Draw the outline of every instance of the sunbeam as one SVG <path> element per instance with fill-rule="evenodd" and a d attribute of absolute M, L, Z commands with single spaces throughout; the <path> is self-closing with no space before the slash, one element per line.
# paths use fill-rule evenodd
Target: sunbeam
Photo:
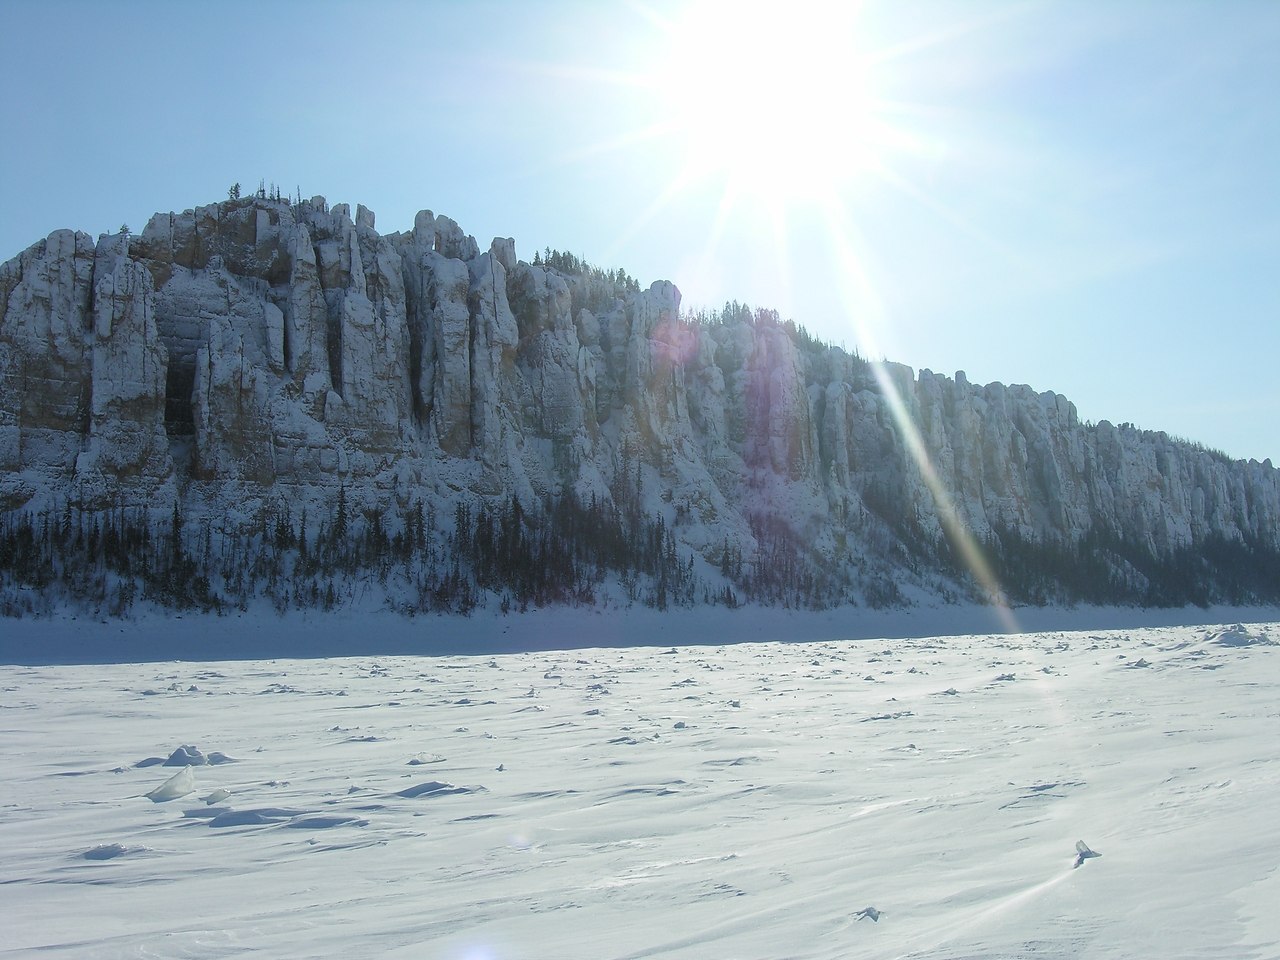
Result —
<path fill-rule="evenodd" d="M 1022 632 L 996 575 L 957 508 L 948 488 L 938 474 L 923 438 L 896 384 L 883 363 L 873 358 L 871 368 L 909 455 L 916 465 L 933 499 L 938 518 L 948 539 L 984 594 L 1004 631 L 1013 633 Z M 837 213 L 838 207 L 833 204 L 827 208 L 826 226 L 840 266 L 838 274 L 842 282 L 853 287 L 844 296 L 857 345 L 865 357 L 878 358 L 883 356 L 875 330 L 886 325 L 887 318 L 850 239 L 851 225 Z M 858 308 L 870 304 L 869 318 Z"/>
<path fill-rule="evenodd" d="M 872 369 L 893 417 L 899 428 L 907 451 L 919 468 L 921 476 L 934 499 L 938 517 L 951 543 L 982 590 L 1005 632 L 1020 633 L 1021 628 L 1007 602 L 1004 592 L 982 550 L 958 511 L 948 489 L 937 473 L 922 437 L 895 384 L 882 363 L 872 363 Z"/>

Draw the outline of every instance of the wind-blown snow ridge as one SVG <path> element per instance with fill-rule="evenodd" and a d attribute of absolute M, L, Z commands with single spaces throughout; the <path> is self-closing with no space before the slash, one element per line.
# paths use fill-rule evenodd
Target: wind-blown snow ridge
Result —
<path fill-rule="evenodd" d="M 719 315 L 682 316 L 678 289 L 664 281 L 643 290 L 621 271 L 601 271 L 559 254 L 519 261 L 513 240 L 497 238 L 484 251 L 449 218 L 422 211 L 409 232 L 380 235 L 367 209 L 256 197 L 154 216 L 139 236 L 55 232 L 0 268 L 0 527 L 6 559 L 0 601 L 10 614 L 40 609 L 69 595 L 107 612 L 124 612 L 141 595 L 166 604 L 240 605 L 265 594 L 280 606 L 325 606 L 357 589 L 383 591 L 399 610 L 468 609 L 476 604 L 594 603 L 604 596 L 653 604 L 900 605 L 921 598 L 987 597 L 994 585 L 973 582 L 945 528 L 940 488 L 1012 600 L 1164 604 L 1274 601 L 1280 593 L 1280 479 L 1270 462 L 1238 462 L 1159 433 L 1080 421 L 1064 396 L 885 364 L 880 376 L 859 357 L 817 342 L 772 312 L 729 305 Z M 917 433 L 926 461 L 911 455 Z"/>

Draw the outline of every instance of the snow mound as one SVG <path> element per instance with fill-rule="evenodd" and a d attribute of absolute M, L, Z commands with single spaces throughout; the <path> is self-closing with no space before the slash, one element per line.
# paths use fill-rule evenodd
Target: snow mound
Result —
<path fill-rule="evenodd" d="M 208 760 L 202 752 L 197 747 L 190 745 L 183 745 L 176 748 L 164 762 L 164 766 L 201 766 L 207 764 Z"/>
<path fill-rule="evenodd" d="M 478 792 L 484 788 L 462 787 L 440 781 L 428 781 L 395 793 L 398 796 L 411 799 L 415 798 L 441 796 L 459 794 L 469 794 Z"/>
<path fill-rule="evenodd" d="M 420 754 L 407 761 L 407 765 L 416 766 L 433 764 L 445 762 L 446 758 L 437 754 Z"/>
<path fill-rule="evenodd" d="M 130 849 L 118 843 L 96 845 L 81 855 L 83 859 L 99 861 L 113 859 L 128 854 Z"/>
<path fill-rule="evenodd" d="M 1276 641 L 1271 640 L 1266 633 L 1252 633 L 1241 624 L 1235 624 L 1220 631 L 1210 636 L 1210 642 L 1229 647 L 1244 647 L 1258 645 L 1276 645 Z"/>
<path fill-rule="evenodd" d="M 328 829 L 340 826 L 366 826 L 368 821 L 354 816 L 340 815 L 316 815 L 312 816 L 301 816 L 291 819 L 284 824 L 285 827 L 303 829 Z"/>
<path fill-rule="evenodd" d="M 208 826 L 215 828 L 249 825 L 258 825 L 278 823 L 305 815 L 305 811 L 295 810 L 284 808 L 264 807 L 221 813 L 208 821 Z"/>
<path fill-rule="evenodd" d="M 172 752 L 167 758 L 157 757 L 148 757 L 135 764 L 135 768 L 145 768 L 158 765 L 177 767 L 215 765 L 236 762 L 235 758 L 230 757 L 219 751 L 212 751 L 207 754 L 203 753 L 198 747 L 191 745 L 181 745 Z"/>

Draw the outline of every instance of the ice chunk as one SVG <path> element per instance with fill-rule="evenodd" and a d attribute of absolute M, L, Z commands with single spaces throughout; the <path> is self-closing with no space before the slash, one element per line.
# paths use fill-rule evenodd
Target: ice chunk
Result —
<path fill-rule="evenodd" d="M 187 766 L 166 781 L 161 785 L 146 795 L 146 797 L 156 803 L 170 801 L 187 795 L 195 790 L 195 783 L 194 774 L 190 766 Z"/>
<path fill-rule="evenodd" d="M 1076 851 L 1077 855 L 1074 866 L 1078 868 L 1087 859 L 1100 857 L 1100 854 L 1090 849 L 1086 843 L 1082 840 L 1076 842 Z"/>

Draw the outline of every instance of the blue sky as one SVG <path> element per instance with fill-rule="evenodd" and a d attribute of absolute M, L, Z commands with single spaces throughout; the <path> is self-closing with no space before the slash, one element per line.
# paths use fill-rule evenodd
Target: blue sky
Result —
<path fill-rule="evenodd" d="M 1280 7 L 1268 2 L 864 2 L 840 23 L 800 0 L 773 9 L 761 37 L 734 28 L 766 8 L 740 3 L 719 11 L 677 2 L 293 2 L 212 4 L 10 0 L 0 6 L 1 259 L 63 226 L 96 234 L 224 197 L 235 180 L 252 190 L 261 181 L 374 209 L 381 231 L 409 229 L 419 208 L 449 214 L 481 242 L 512 235 L 523 258 L 549 245 L 648 281 L 675 280 L 691 309 L 736 300 L 777 309 L 824 339 L 974 381 L 1020 382 L 1068 395 L 1084 417 L 1166 430 L 1244 458 L 1280 460 Z M 831 76 L 814 68 L 845 49 L 859 69 Z M 836 173 L 815 155 L 857 155 Z"/>

